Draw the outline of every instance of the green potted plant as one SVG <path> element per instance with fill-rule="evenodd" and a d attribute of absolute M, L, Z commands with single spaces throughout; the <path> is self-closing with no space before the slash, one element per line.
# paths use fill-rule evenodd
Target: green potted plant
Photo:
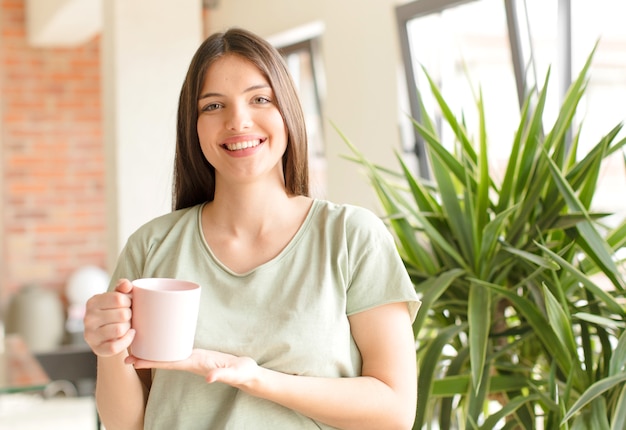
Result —
<path fill-rule="evenodd" d="M 391 171 L 369 162 L 339 130 L 354 155 L 349 157 L 365 168 L 423 305 L 414 324 L 419 392 L 415 429 L 427 428 L 454 429 L 621 429 L 626 428 L 626 335 L 625 284 L 618 252 L 626 247 L 626 221 L 612 229 L 600 224 L 606 214 L 592 212 L 591 204 L 604 159 L 624 147 L 626 139 L 618 140 L 621 124 L 610 130 L 587 154 L 579 154 L 579 129 L 569 146 L 566 142 L 579 101 L 585 92 L 593 51 L 562 103 L 558 117 L 550 129 L 545 128 L 543 115 L 550 72 L 537 96 L 529 95 L 523 106 L 504 177 L 499 182 L 490 171 L 483 102 L 479 94 L 476 104 L 480 127 L 477 139 L 472 140 L 463 122 L 453 112 L 425 70 L 445 124 L 454 132 L 456 142 L 453 149 L 446 149 L 425 109 L 421 121 L 413 123 L 425 141 L 433 176 L 431 181 L 415 176 L 398 155 L 399 171 Z"/>

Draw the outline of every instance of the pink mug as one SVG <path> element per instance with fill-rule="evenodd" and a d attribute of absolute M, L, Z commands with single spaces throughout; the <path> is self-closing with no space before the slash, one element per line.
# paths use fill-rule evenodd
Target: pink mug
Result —
<path fill-rule="evenodd" d="M 200 301 L 200 286 L 192 282 L 166 278 L 143 278 L 132 281 L 133 286 L 132 295 L 132 312 L 131 327 L 137 331 L 130 348 L 132 355 L 142 359 L 153 361 L 178 361 L 188 358 L 192 353 Z"/>

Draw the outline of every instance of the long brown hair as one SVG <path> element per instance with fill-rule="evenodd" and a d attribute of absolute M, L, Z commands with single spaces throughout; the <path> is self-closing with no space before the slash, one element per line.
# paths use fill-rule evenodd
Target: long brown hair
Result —
<path fill-rule="evenodd" d="M 207 71 L 213 62 L 226 54 L 238 55 L 254 64 L 267 78 L 274 92 L 275 101 L 285 123 L 288 138 L 286 150 L 282 160 L 286 191 L 292 195 L 309 195 L 307 137 L 304 117 L 297 93 L 290 74 L 281 54 L 265 40 L 246 30 L 238 28 L 231 28 L 225 32 L 213 34 L 202 43 L 193 57 L 180 93 L 178 111 L 175 163 L 174 161 L 173 204 L 174 210 L 190 207 L 214 199 L 215 187 L 215 169 L 206 159 L 201 149 L 197 131 L 198 109 L 198 101 Z"/>

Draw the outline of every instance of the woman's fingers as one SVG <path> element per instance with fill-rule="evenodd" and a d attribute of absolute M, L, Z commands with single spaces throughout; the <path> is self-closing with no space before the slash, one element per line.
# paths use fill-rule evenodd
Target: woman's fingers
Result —
<path fill-rule="evenodd" d="M 128 348 L 134 337 L 134 332 L 130 328 L 130 324 L 132 313 L 130 308 L 131 300 L 128 293 L 133 289 L 128 281 L 118 283 L 115 291 L 96 295 L 88 300 L 84 320 L 84 338 L 96 355 L 107 356 L 114 355 Z"/>
<path fill-rule="evenodd" d="M 172 362 L 158 362 L 148 361 L 132 356 L 127 357 L 124 362 L 131 364 L 138 369 L 155 368 L 173 370 L 181 370 L 197 374 L 204 377 L 208 383 L 216 382 L 220 382 L 228 384 L 235 387 L 243 387 L 250 383 L 255 377 L 260 368 L 253 359 L 248 357 L 240 357 L 216 351 L 198 349 L 194 349 L 192 355 L 188 358 L 184 360 Z"/>
<path fill-rule="evenodd" d="M 135 330 L 129 329 L 123 336 L 116 339 L 110 340 L 106 340 L 99 344 L 91 346 L 93 351 L 96 355 L 104 357 L 108 357 L 117 355 L 122 352 L 127 350 L 131 344 L 135 336 Z"/>
<path fill-rule="evenodd" d="M 119 279 L 117 283 L 115 289 L 117 292 L 125 294 L 130 294 L 132 290 L 133 287 L 131 282 L 127 279 Z"/>

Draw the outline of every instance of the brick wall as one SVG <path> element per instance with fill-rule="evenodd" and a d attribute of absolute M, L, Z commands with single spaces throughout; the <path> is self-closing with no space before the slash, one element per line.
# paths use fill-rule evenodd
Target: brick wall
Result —
<path fill-rule="evenodd" d="M 0 227 L 1 247 L 0 299 L 6 301 L 10 295 L 27 283 L 37 283 L 62 293 L 69 275 L 77 268 L 87 264 L 105 267 L 105 173 L 100 92 L 99 39 L 95 39 L 80 47 L 69 49 L 43 49 L 29 46 L 26 39 L 25 7 L 24 0 L 0 0 L 0 156 L 1 214 Z"/>

